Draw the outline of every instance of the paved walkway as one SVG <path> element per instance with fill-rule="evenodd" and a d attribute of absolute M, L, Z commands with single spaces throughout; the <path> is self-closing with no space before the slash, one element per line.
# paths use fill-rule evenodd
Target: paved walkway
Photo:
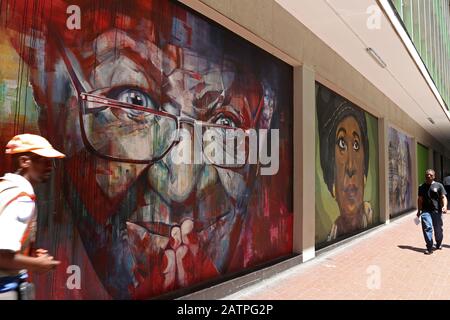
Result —
<path fill-rule="evenodd" d="M 224 299 L 253 299 L 257 300 L 296 299 L 320 299 L 325 300 L 336 299 L 450 299 L 450 244 L 450 215 L 444 216 L 444 240 L 443 249 L 436 251 L 431 255 L 423 254 L 425 246 L 420 225 L 414 225 L 414 212 L 404 216 L 385 226 L 341 246 L 320 255 L 315 259 L 288 270 L 227 297 Z"/>

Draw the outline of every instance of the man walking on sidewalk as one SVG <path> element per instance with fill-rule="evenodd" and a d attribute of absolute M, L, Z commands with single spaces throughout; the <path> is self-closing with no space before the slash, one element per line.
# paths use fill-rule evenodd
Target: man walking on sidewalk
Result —
<path fill-rule="evenodd" d="M 55 268 L 60 262 L 55 260 L 46 250 L 42 249 L 33 250 L 37 216 L 35 201 L 34 186 L 49 179 L 52 169 L 52 160 L 56 158 L 62 158 L 66 156 L 54 149 L 46 139 L 40 136 L 29 134 L 24 134 L 13 137 L 6 147 L 6 153 L 12 156 L 15 167 L 15 173 L 8 173 L 0 179 L 0 300 L 21 300 L 33 298 L 33 286 L 28 281 L 28 271 L 39 273 L 47 272 Z"/>
<path fill-rule="evenodd" d="M 435 249 L 441 249 L 442 239 L 443 241 L 443 227 L 442 214 L 445 214 L 447 210 L 447 203 L 446 192 L 443 185 L 441 183 L 434 181 L 435 177 L 435 171 L 431 169 L 427 169 L 425 175 L 426 181 L 418 188 L 418 209 L 417 216 L 421 218 L 422 228 L 427 248 L 425 254 L 433 254 L 433 228 L 435 235 L 436 245 Z"/>

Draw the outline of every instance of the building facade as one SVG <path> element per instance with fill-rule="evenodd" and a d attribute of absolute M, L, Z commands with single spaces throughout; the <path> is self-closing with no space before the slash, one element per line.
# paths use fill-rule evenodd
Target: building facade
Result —
<path fill-rule="evenodd" d="M 445 74 L 450 68 L 445 58 L 445 32 L 438 38 L 443 52 L 424 60 L 436 88 L 429 83 L 399 35 L 381 1 L 351 1 L 344 8 L 337 1 L 210 0 L 74 1 L 52 1 L 1 3 L 0 53 L 4 62 L 0 67 L 1 144 L 19 132 L 41 133 L 68 156 L 56 169 L 51 182 L 39 187 L 38 247 L 46 248 L 62 263 L 54 273 L 35 277 L 38 299 L 143 299 L 169 297 L 216 297 L 234 290 L 251 277 L 262 278 L 280 270 L 311 259 L 323 249 L 378 226 L 416 208 L 416 191 L 427 167 L 435 167 L 441 178 L 450 168 L 450 118 Z M 389 38 L 401 49 L 383 50 L 382 42 Z M 8 158 L 1 154 L 1 172 L 8 170 Z M 419 54 L 436 47 L 432 44 Z"/>

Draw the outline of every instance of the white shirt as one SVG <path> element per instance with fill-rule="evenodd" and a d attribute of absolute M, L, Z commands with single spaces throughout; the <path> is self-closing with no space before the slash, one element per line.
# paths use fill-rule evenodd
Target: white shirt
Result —
<path fill-rule="evenodd" d="M 22 239 L 26 231 L 29 224 L 33 218 L 35 209 L 35 203 L 33 199 L 28 196 L 20 196 L 9 204 L 0 215 L 0 250 L 10 250 L 16 252 L 22 250 Z M 12 182 L 19 187 L 21 191 L 33 196 L 34 196 L 34 191 L 30 182 L 20 175 L 8 173 L 1 179 Z"/>

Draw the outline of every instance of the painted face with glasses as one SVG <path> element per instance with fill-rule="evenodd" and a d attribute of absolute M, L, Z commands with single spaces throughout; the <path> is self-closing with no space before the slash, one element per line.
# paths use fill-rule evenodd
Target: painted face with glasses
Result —
<path fill-rule="evenodd" d="M 248 159 L 249 145 L 245 139 L 251 132 L 247 129 L 255 128 L 255 121 L 246 124 L 240 117 L 239 110 L 229 110 L 232 106 L 224 106 L 226 97 L 224 92 L 215 96 L 208 107 L 213 108 L 212 112 L 217 112 L 207 121 L 202 121 L 188 115 L 175 115 L 166 111 L 161 111 L 160 105 L 147 93 L 142 88 L 130 86 L 121 88 L 90 90 L 86 88 L 87 81 L 79 78 L 73 68 L 74 62 L 72 58 L 73 54 L 61 45 L 60 51 L 74 87 L 76 91 L 79 108 L 80 127 L 84 144 L 94 154 L 104 159 L 121 162 L 144 164 L 152 164 L 162 159 L 173 147 L 178 145 L 182 140 L 194 138 L 193 144 L 195 155 L 183 158 L 185 164 L 199 164 L 206 163 L 225 168 L 242 168 Z M 190 126 L 194 129 L 193 138 L 187 127 Z M 165 108 L 173 109 L 173 105 L 166 103 Z M 192 154 L 190 148 L 185 153 Z M 203 155 L 198 155 L 199 151 L 203 151 Z M 188 78 L 193 75 L 183 74 Z M 258 106 L 259 112 L 263 101 Z M 175 114 L 181 114 L 179 109 Z"/>
<path fill-rule="evenodd" d="M 247 139 L 241 140 L 239 133 L 246 133 L 250 129 L 269 128 L 274 104 L 270 88 L 265 87 L 249 72 L 224 58 L 206 57 L 198 52 L 168 44 L 160 48 L 147 39 L 136 45 L 136 34 L 113 30 L 99 34 L 83 52 L 69 48 L 61 40 L 54 43 L 61 58 L 57 68 L 57 78 L 66 81 L 70 90 L 60 109 L 54 108 L 48 111 L 65 110 L 54 130 L 66 133 L 62 142 L 68 155 L 67 165 L 71 180 L 78 193 L 83 194 L 88 190 L 89 195 L 76 200 L 84 205 L 72 211 L 84 244 L 101 281 L 112 296 L 120 298 L 153 296 L 190 285 L 228 272 L 237 252 L 248 204 L 257 175 L 257 164 L 248 164 L 249 153 Z M 178 162 L 173 160 L 179 155 L 191 161 Z M 105 269 L 101 256 L 108 257 L 109 266 Z M 93 59 L 95 64 L 86 64 Z M 219 158 L 216 150 L 222 151 Z"/>

